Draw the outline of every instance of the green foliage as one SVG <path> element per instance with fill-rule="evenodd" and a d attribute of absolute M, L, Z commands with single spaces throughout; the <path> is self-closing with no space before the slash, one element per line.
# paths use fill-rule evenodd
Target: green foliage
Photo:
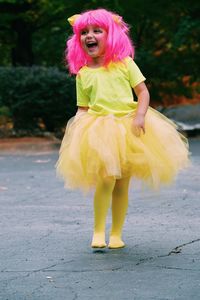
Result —
<path fill-rule="evenodd" d="M 5 106 L 1 106 L 3 107 L 0 107 L 0 116 L 11 117 L 11 114 L 9 108 Z"/>
<path fill-rule="evenodd" d="M 184 0 L 165 1 L 161 0 L 151 1 L 141 0 L 93 0 L 89 1 L 79 0 L 68 1 L 64 0 L 0 0 L 0 55 L 1 65 L 6 66 L 30 65 L 51 66 L 63 67 L 64 63 L 63 55 L 66 41 L 69 36 L 73 31 L 67 21 L 68 17 L 88 9 L 95 9 L 99 7 L 104 7 L 122 15 L 131 28 L 131 36 L 135 44 L 136 54 L 135 58 L 141 69 L 147 78 L 147 82 L 151 87 L 151 95 L 154 100 L 162 102 L 163 95 L 184 95 L 188 97 L 192 97 L 190 86 L 199 80 L 200 42 L 199 44 L 200 26 L 199 15 L 200 1 L 194 0 L 191 2 Z M 184 85 L 183 77 L 188 77 L 190 85 Z"/>
<path fill-rule="evenodd" d="M 39 122 L 41 122 L 45 125 L 45 129 L 49 131 L 54 131 L 63 127 L 71 116 L 74 115 L 76 107 L 75 100 L 75 92 L 74 79 L 56 68 L 34 67 L 18 67 L 14 68 L 6 67 L 8 68 L 0 67 L 0 104 L 1 110 L 6 107 L 9 111 L 13 121 L 15 129 L 32 129 L 38 127 Z"/>

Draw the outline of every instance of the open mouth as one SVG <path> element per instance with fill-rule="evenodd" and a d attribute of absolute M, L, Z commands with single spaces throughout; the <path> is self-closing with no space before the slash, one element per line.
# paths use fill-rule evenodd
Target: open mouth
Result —
<path fill-rule="evenodd" d="M 87 48 L 92 49 L 97 47 L 98 45 L 98 43 L 96 42 L 90 42 L 86 43 Z"/>

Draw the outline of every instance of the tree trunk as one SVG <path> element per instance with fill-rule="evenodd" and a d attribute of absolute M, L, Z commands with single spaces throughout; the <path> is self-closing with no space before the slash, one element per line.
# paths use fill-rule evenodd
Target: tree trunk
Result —
<path fill-rule="evenodd" d="M 12 26 L 12 30 L 16 35 L 16 41 L 13 48 L 12 49 L 12 54 L 11 52 L 12 58 L 12 65 L 15 66 L 23 65 L 25 66 L 29 66 L 33 65 L 34 61 L 33 53 L 32 48 L 32 37 L 33 31 L 32 26 L 28 23 L 21 19 L 17 19 L 12 23 L 11 28 Z"/>

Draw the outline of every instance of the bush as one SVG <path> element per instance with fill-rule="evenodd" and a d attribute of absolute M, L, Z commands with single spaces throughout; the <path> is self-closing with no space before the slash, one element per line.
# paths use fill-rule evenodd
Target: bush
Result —
<path fill-rule="evenodd" d="M 22 129 L 29 130 L 38 128 L 42 125 L 44 126 L 45 130 L 53 132 L 62 128 L 70 117 L 75 114 L 76 109 L 75 80 L 64 72 L 59 70 L 58 68 L 50 67 L 51 68 L 33 66 L 35 67 L 0 67 L 0 107 L 6 109 L 6 113 L 8 114 L 8 110 L 13 122 L 13 126 L 15 130 Z"/>

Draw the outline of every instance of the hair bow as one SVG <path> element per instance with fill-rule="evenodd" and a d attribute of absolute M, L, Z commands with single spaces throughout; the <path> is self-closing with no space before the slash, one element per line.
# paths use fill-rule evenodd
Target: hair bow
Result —
<path fill-rule="evenodd" d="M 73 26 L 75 22 L 81 15 L 80 14 L 76 14 L 72 16 L 67 19 L 71 26 Z M 120 25 L 122 24 L 122 17 L 116 14 L 112 14 L 112 19 L 113 17 L 114 22 Z"/>
<path fill-rule="evenodd" d="M 116 14 L 112 14 L 112 19 L 113 17 L 114 22 L 120 25 L 121 25 L 122 21 L 122 17 Z"/>
<path fill-rule="evenodd" d="M 67 19 L 71 26 L 73 26 L 75 22 L 80 16 L 80 14 L 76 14 Z"/>

